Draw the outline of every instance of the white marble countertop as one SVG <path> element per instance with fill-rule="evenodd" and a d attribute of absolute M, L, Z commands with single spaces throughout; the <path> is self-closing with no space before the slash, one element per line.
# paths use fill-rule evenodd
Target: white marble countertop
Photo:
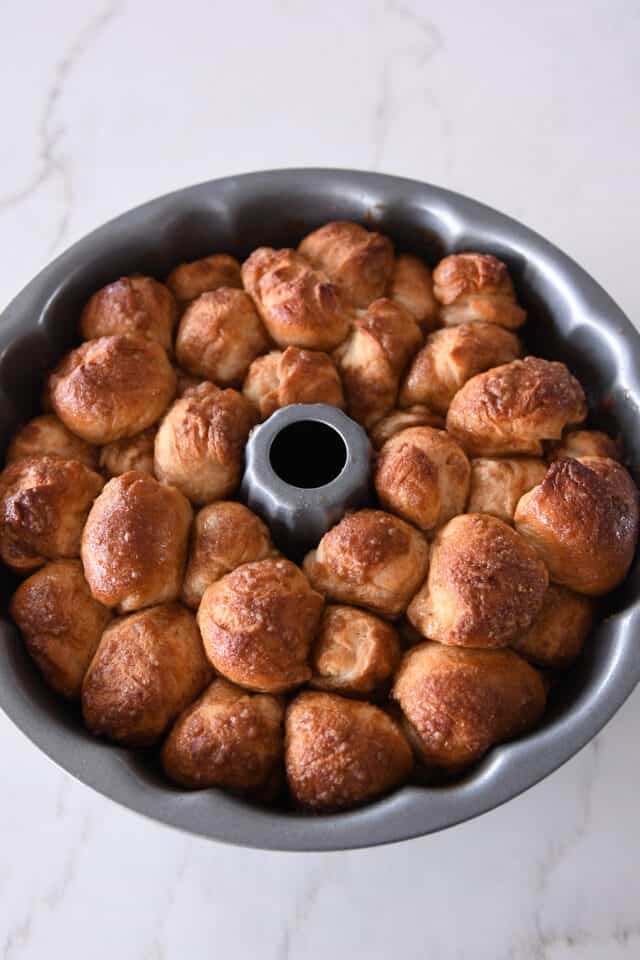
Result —
<path fill-rule="evenodd" d="M 640 6 L 627 0 L 430 5 L 418 0 L 307 3 L 302 0 L 224 4 L 187 0 L 177 4 L 88 0 L 50 4 L 4 0 L 2 12 L 0 187 L 0 307 L 46 262 L 90 229 L 131 206 L 182 185 L 234 172 L 281 166 L 323 165 L 378 169 L 446 185 L 511 213 L 555 242 L 591 271 L 633 319 L 640 317 L 636 238 L 640 208 L 640 128 L 638 115 Z M 154 958 L 258 955 L 266 960 L 333 956 L 492 960 L 610 960 L 640 956 L 640 761 L 640 695 L 637 691 L 600 736 L 559 772 L 498 811 L 437 836 L 381 849 L 332 855 L 287 855 L 241 850 L 190 838 L 118 808 L 58 771 L 0 715 L 0 746 L 4 771 L 0 810 L 0 955 L 4 960 Z"/>

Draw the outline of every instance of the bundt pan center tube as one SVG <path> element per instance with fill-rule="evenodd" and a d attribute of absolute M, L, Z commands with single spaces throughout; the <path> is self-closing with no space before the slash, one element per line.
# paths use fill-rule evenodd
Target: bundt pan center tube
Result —
<path fill-rule="evenodd" d="M 571 259 L 519 223 L 474 201 L 432 186 L 389 176 L 353 171 L 311 169 L 272 171 L 231 177 L 194 186 L 152 201 L 108 223 L 80 241 L 42 271 L 4 311 L 0 328 L 0 437 L 4 448 L 18 425 L 37 413 L 44 374 L 77 342 L 77 318 L 90 296 L 105 284 L 133 271 L 160 279 L 180 263 L 223 251 L 243 259 L 258 246 L 295 247 L 308 232 L 331 220 L 353 220 L 389 235 L 397 251 L 414 254 L 434 264 L 448 253 L 475 250 L 493 254 L 505 262 L 516 285 L 517 299 L 531 317 L 525 332 L 527 351 L 535 355 L 565 361 L 587 390 L 593 425 L 624 438 L 626 460 L 637 481 L 640 447 L 637 417 L 640 404 L 640 336 L 608 295 Z M 443 829 L 500 805 L 556 769 L 600 731 L 640 680 L 637 638 L 640 621 L 640 587 L 637 561 L 623 585 L 607 598 L 601 617 L 580 660 L 554 692 L 542 725 L 530 735 L 495 748 L 462 779 L 441 787 L 407 786 L 368 807 L 318 818 L 256 807 L 215 790 L 187 792 L 172 786 L 143 755 L 94 739 L 74 711 L 44 686 L 5 611 L 18 581 L 6 572 L 3 578 L 3 618 L 0 624 L 0 706 L 25 735 L 66 771 L 108 797 L 154 819 L 206 837 L 265 849 L 322 850 L 355 848 L 406 839 Z M 271 521 L 282 545 L 299 536 L 293 547 L 297 556 L 333 522 L 332 512 L 367 503 L 369 443 L 361 429 L 338 410 L 315 406 L 281 409 L 256 430 L 249 445 L 242 497 Z M 269 452 L 256 465 L 251 460 L 260 442 Z"/>

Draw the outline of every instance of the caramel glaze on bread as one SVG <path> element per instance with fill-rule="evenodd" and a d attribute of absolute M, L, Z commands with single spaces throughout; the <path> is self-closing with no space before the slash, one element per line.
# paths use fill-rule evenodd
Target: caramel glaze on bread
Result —
<path fill-rule="evenodd" d="M 180 304 L 185 304 L 195 299 L 205 292 L 216 290 L 221 287 L 234 288 L 242 288 L 239 262 L 233 257 L 226 254 L 214 254 L 197 260 L 181 264 L 170 273 L 166 280 L 166 285 L 172 292 Z"/>
<path fill-rule="evenodd" d="M 330 356 L 324 352 L 300 349 L 289 345 L 284 351 L 272 351 L 254 361 L 249 368 L 243 387 L 243 394 L 259 412 L 261 419 L 265 419 L 277 409 L 295 403 L 321 403 L 344 408 L 344 399 L 342 385 L 336 368 Z"/>
<path fill-rule="evenodd" d="M 357 697 L 373 695 L 390 679 L 398 664 L 400 657 L 400 646 L 397 632 L 390 624 L 362 610 L 342 605 L 330 605 L 325 608 L 311 653 L 311 665 L 313 673 L 310 683 L 315 688 Z"/>
<path fill-rule="evenodd" d="M 531 625 L 541 609 L 549 578 L 544 565 L 534 549 L 515 531 L 497 518 L 482 514 L 465 514 L 454 518 L 439 532 L 433 544 L 429 572 L 425 583 L 413 599 L 408 610 L 408 618 L 424 637 L 449 645 L 492 648 L 506 646 L 516 636 Z"/>
<path fill-rule="evenodd" d="M 291 704 L 286 713 L 285 753 L 287 777 L 293 800 L 304 808 L 319 812 L 329 812 L 357 806 L 389 791 L 400 784 L 408 776 L 413 764 L 412 752 L 403 734 L 391 717 L 377 707 L 332 694 L 317 692 L 302 692 Z"/>
<path fill-rule="evenodd" d="M 443 324 L 448 326 L 471 321 L 489 322 L 510 329 L 517 329 L 525 323 L 526 313 L 516 302 L 513 286 L 506 265 L 491 254 L 463 253 L 447 256 L 437 265 L 433 275 L 435 296 L 441 305 L 440 316 Z"/>
<path fill-rule="evenodd" d="M 162 284 L 152 278 L 135 274 L 118 280 L 101 289 L 90 298 L 81 315 L 80 326 L 81 337 L 86 340 L 122 334 L 138 335 L 158 343 L 166 350 L 172 352 L 173 332 L 177 317 L 177 305 L 171 292 Z"/>

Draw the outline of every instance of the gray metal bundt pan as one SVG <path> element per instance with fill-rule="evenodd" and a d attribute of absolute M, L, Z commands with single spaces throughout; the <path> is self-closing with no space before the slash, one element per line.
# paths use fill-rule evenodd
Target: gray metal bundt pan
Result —
<path fill-rule="evenodd" d="M 624 437 L 630 467 L 640 463 L 640 433 L 636 416 L 640 402 L 640 337 L 610 297 L 573 261 L 526 227 L 472 200 L 435 187 L 395 177 L 351 171 L 308 169 L 272 171 L 222 179 L 188 188 L 145 204 L 96 230 L 44 269 L 5 310 L 0 322 L 0 436 L 3 447 L 17 424 L 37 411 L 43 374 L 76 340 L 75 328 L 80 306 L 95 289 L 122 274 L 138 271 L 163 277 L 173 265 L 220 249 L 242 257 L 259 244 L 294 245 L 306 231 L 332 219 L 355 219 L 389 233 L 398 249 L 423 255 L 433 263 L 446 252 L 469 249 L 493 252 L 508 263 L 530 318 L 525 334 L 530 352 L 565 360 L 588 389 L 594 422 Z M 17 633 L 5 619 L 0 624 L 0 705 L 17 726 L 55 762 L 87 785 L 140 813 L 196 834 L 246 846 L 292 850 L 325 850 L 361 847 L 410 838 L 436 831 L 487 811 L 525 790 L 565 762 L 604 726 L 640 681 L 640 586 L 637 562 L 626 582 L 608 601 L 606 616 L 594 632 L 583 657 L 553 698 L 544 726 L 523 739 L 494 749 L 465 779 L 445 788 L 408 787 L 362 810 L 332 816 L 308 817 L 256 808 L 216 791 L 182 792 L 167 784 L 144 757 L 97 741 L 84 732 L 78 716 L 47 691 L 26 656 Z M 2 572 L 3 610 L 15 582 Z"/>

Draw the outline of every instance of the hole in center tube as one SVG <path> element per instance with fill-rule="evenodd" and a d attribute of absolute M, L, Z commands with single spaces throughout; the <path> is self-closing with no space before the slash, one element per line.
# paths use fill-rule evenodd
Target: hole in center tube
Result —
<path fill-rule="evenodd" d="M 284 427 L 276 436 L 272 442 L 269 455 L 272 468 L 281 479 L 290 485 L 301 488 L 316 488 L 326 485 L 339 476 L 347 461 L 347 450 L 344 440 L 338 431 L 322 421 L 302 420 Z"/>

